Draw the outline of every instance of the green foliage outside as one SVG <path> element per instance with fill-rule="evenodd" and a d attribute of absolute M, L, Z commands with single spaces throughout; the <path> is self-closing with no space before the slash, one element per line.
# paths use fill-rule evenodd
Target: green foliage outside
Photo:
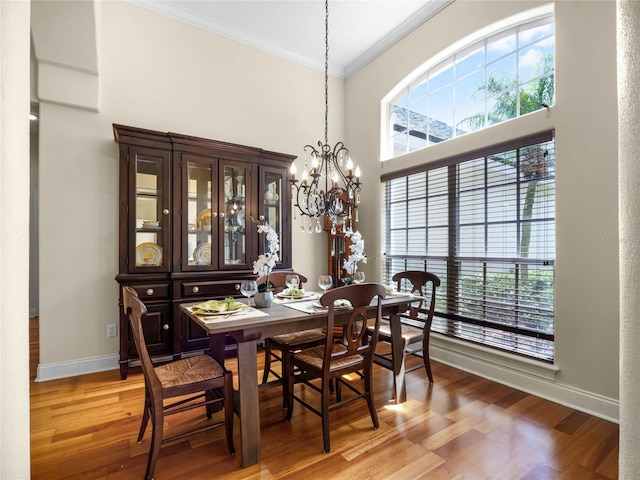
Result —
<path fill-rule="evenodd" d="M 480 96 L 491 98 L 496 97 L 496 102 L 493 109 L 488 113 L 486 119 L 483 113 L 466 118 L 457 123 L 457 128 L 468 128 L 471 132 L 485 127 L 485 120 L 490 126 L 540 109 L 553 104 L 554 100 L 554 55 L 550 53 L 540 58 L 535 70 L 537 76 L 541 77 L 538 81 L 529 84 L 528 89 L 520 88 L 518 98 L 515 94 L 516 81 L 511 78 L 495 76 L 489 77 L 486 85 L 479 86 L 474 94 L 474 98 Z"/>
<path fill-rule="evenodd" d="M 554 298 L 554 285 L 553 270 L 549 268 L 544 270 L 534 269 L 528 269 L 527 280 L 523 279 L 521 275 L 516 289 L 516 274 L 514 268 L 504 273 L 488 273 L 485 280 L 481 274 L 475 275 L 462 275 L 460 282 L 460 291 L 458 296 L 459 308 L 459 314 L 471 318 L 484 318 L 510 325 L 518 325 L 522 327 L 553 333 L 553 312 L 546 310 L 541 310 L 540 306 L 546 307 L 553 304 Z M 489 307 L 494 306 L 494 310 L 487 315 L 482 310 L 482 302 L 483 298 Z"/>

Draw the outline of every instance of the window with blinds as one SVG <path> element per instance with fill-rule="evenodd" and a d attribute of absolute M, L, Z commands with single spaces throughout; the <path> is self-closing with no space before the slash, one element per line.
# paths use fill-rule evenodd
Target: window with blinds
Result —
<path fill-rule="evenodd" d="M 436 312 L 432 329 L 443 334 L 552 363 L 554 355 L 555 182 L 555 155 L 553 132 L 546 132 L 440 161 L 435 164 L 383 176 L 384 279 L 388 284 L 395 273 L 406 270 L 426 270 L 437 274 L 442 281 L 437 293 Z"/>

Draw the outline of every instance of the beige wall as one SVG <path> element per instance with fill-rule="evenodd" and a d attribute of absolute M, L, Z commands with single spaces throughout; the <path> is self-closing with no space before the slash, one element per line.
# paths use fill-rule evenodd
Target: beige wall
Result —
<path fill-rule="evenodd" d="M 119 343 L 106 337 L 106 325 L 117 321 L 117 157 L 110 124 L 117 123 L 207 137 L 303 156 L 302 145 L 320 140 L 323 132 L 323 78 L 319 72 L 171 20 L 128 3 L 119 1 L 97 3 L 98 112 L 45 102 L 40 106 L 40 269 L 41 365 L 44 378 L 77 368 L 78 372 L 114 365 Z M 434 357 L 540 395 L 610 418 L 617 418 L 618 380 L 618 296 L 616 148 L 615 2 L 561 2 L 556 5 L 557 102 L 549 114 L 541 112 L 451 142 L 380 165 L 380 99 L 408 73 L 447 46 L 481 27 L 542 3 L 521 1 L 477 2 L 456 1 L 345 82 L 330 79 L 330 142 L 345 139 L 355 161 L 363 165 L 364 199 L 359 227 L 365 237 L 367 254 L 376 257 L 364 267 L 370 279 L 377 278 L 380 270 L 379 177 L 382 173 L 535 131 L 555 127 L 557 136 L 557 261 L 556 368 L 548 368 L 434 339 Z M 325 237 L 300 233 L 294 223 L 294 267 L 314 278 L 325 270 Z"/>
<path fill-rule="evenodd" d="M 367 160 L 368 178 L 469 150 L 507 138 L 552 128 L 556 129 L 557 219 L 556 309 L 556 370 L 532 370 L 528 362 L 517 362 L 479 350 L 465 349 L 435 336 L 433 356 L 563 403 L 570 403 L 611 418 L 617 418 L 618 382 L 618 325 L 617 169 L 616 40 L 615 2 L 604 1 L 556 2 L 556 104 L 549 113 L 543 111 L 465 137 L 379 164 L 380 126 L 380 100 L 407 74 L 444 48 L 478 29 L 514 14 L 544 4 L 540 2 L 490 1 L 465 2 L 456 1 L 427 23 L 409 35 L 347 81 L 347 141 L 351 149 Z M 380 253 L 379 221 L 368 222 L 362 229 L 370 252 Z M 381 194 L 368 183 L 365 192 L 365 203 L 375 203 Z M 375 279 L 378 262 L 367 267 Z"/>
<path fill-rule="evenodd" d="M 97 3 L 99 93 L 98 112 L 45 102 L 40 105 L 40 306 L 41 338 L 40 377 L 46 379 L 57 375 L 115 366 L 119 339 L 106 337 L 107 325 L 118 321 L 117 259 L 118 233 L 118 155 L 111 124 L 115 123 L 200 136 L 302 156 L 304 144 L 319 141 L 324 132 L 324 83 L 323 73 L 186 25 L 125 2 L 109 1 Z M 293 266 L 314 279 L 326 269 L 325 235 L 302 235 L 294 222 Z M 330 79 L 330 141 L 344 137 L 344 81 Z M 59 2 L 59 8 L 72 8 L 75 2 Z M 73 92 L 60 92 L 62 98 L 72 98 Z M 297 160 L 298 171 L 302 172 L 302 161 Z"/>

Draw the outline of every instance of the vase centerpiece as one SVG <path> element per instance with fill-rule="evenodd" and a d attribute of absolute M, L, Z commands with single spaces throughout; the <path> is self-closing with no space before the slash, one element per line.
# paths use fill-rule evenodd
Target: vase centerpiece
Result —
<path fill-rule="evenodd" d="M 268 244 L 268 251 L 263 254 L 259 255 L 258 259 L 252 264 L 254 268 L 253 273 L 264 277 L 264 282 L 258 285 L 258 293 L 255 295 L 254 300 L 257 307 L 262 308 L 270 307 L 273 302 L 274 294 L 270 289 L 269 276 L 279 259 L 279 237 L 275 230 L 271 228 L 265 220 L 264 216 L 260 216 L 258 220 L 250 219 L 257 225 L 258 233 L 265 233 Z"/>
<path fill-rule="evenodd" d="M 349 285 L 353 283 L 362 283 L 364 280 L 364 272 L 357 272 L 359 262 L 367 263 L 367 257 L 364 253 L 364 240 L 359 231 L 351 233 L 346 233 L 345 236 L 351 236 L 350 254 L 348 258 L 344 260 L 343 267 L 351 275 L 340 279 L 344 285 Z"/>

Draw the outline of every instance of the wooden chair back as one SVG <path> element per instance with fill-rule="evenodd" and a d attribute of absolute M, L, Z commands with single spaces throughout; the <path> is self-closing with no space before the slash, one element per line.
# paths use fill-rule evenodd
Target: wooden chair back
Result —
<path fill-rule="evenodd" d="M 143 319 L 147 313 L 147 308 L 140 299 L 135 289 L 129 286 L 123 286 L 123 303 L 125 312 L 129 320 L 131 332 L 136 350 L 138 353 L 143 373 L 152 396 L 158 395 L 162 390 L 162 385 L 154 370 L 153 364 L 146 346 L 143 330 Z"/>
<path fill-rule="evenodd" d="M 269 282 L 273 287 L 276 293 L 280 292 L 286 288 L 287 288 L 286 281 L 287 274 L 288 275 L 294 274 L 299 276 L 300 282 L 300 286 L 307 282 L 307 277 L 299 273 L 287 271 L 288 272 L 281 271 L 276 272 L 272 272 L 269 276 Z M 257 281 L 258 285 L 266 282 L 266 276 L 261 276 Z"/>
<path fill-rule="evenodd" d="M 424 271 L 403 271 L 395 274 L 391 279 L 397 283 L 397 290 L 403 292 L 412 293 L 427 299 L 425 300 L 420 300 L 412 304 L 409 310 L 401 316 L 411 320 L 409 323 L 415 326 L 419 326 L 429 332 L 432 323 L 435 307 L 436 293 L 436 289 L 440 284 L 440 280 L 435 274 Z"/>
<path fill-rule="evenodd" d="M 324 354 L 323 369 L 327 373 L 332 363 L 357 355 L 363 355 L 365 364 L 371 362 L 376 345 L 381 317 L 382 301 L 385 297 L 386 293 L 384 286 L 373 283 L 363 283 L 339 287 L 328 291 L 320 299 L 321 305 L 328 307 L 327 325 L 326 329 L 327 335 L 326 346 Z M 353 308 L 348 320 L 340 331 L 342 335 L 340 339 L 334 338 L 335 332 L 335 317 L 338 310 L 335 306 L 335 300 L 348 300 Z M 364 342 L 363 339 L 367 332 L 367 320 L 373 316 L 366 311 L 375 297 L 377 296 L 375 322 L 373 329 L 373 336 L 369 342 Z M 347 348 L 338 350 L 331 348 L 336 340 Z"/>

